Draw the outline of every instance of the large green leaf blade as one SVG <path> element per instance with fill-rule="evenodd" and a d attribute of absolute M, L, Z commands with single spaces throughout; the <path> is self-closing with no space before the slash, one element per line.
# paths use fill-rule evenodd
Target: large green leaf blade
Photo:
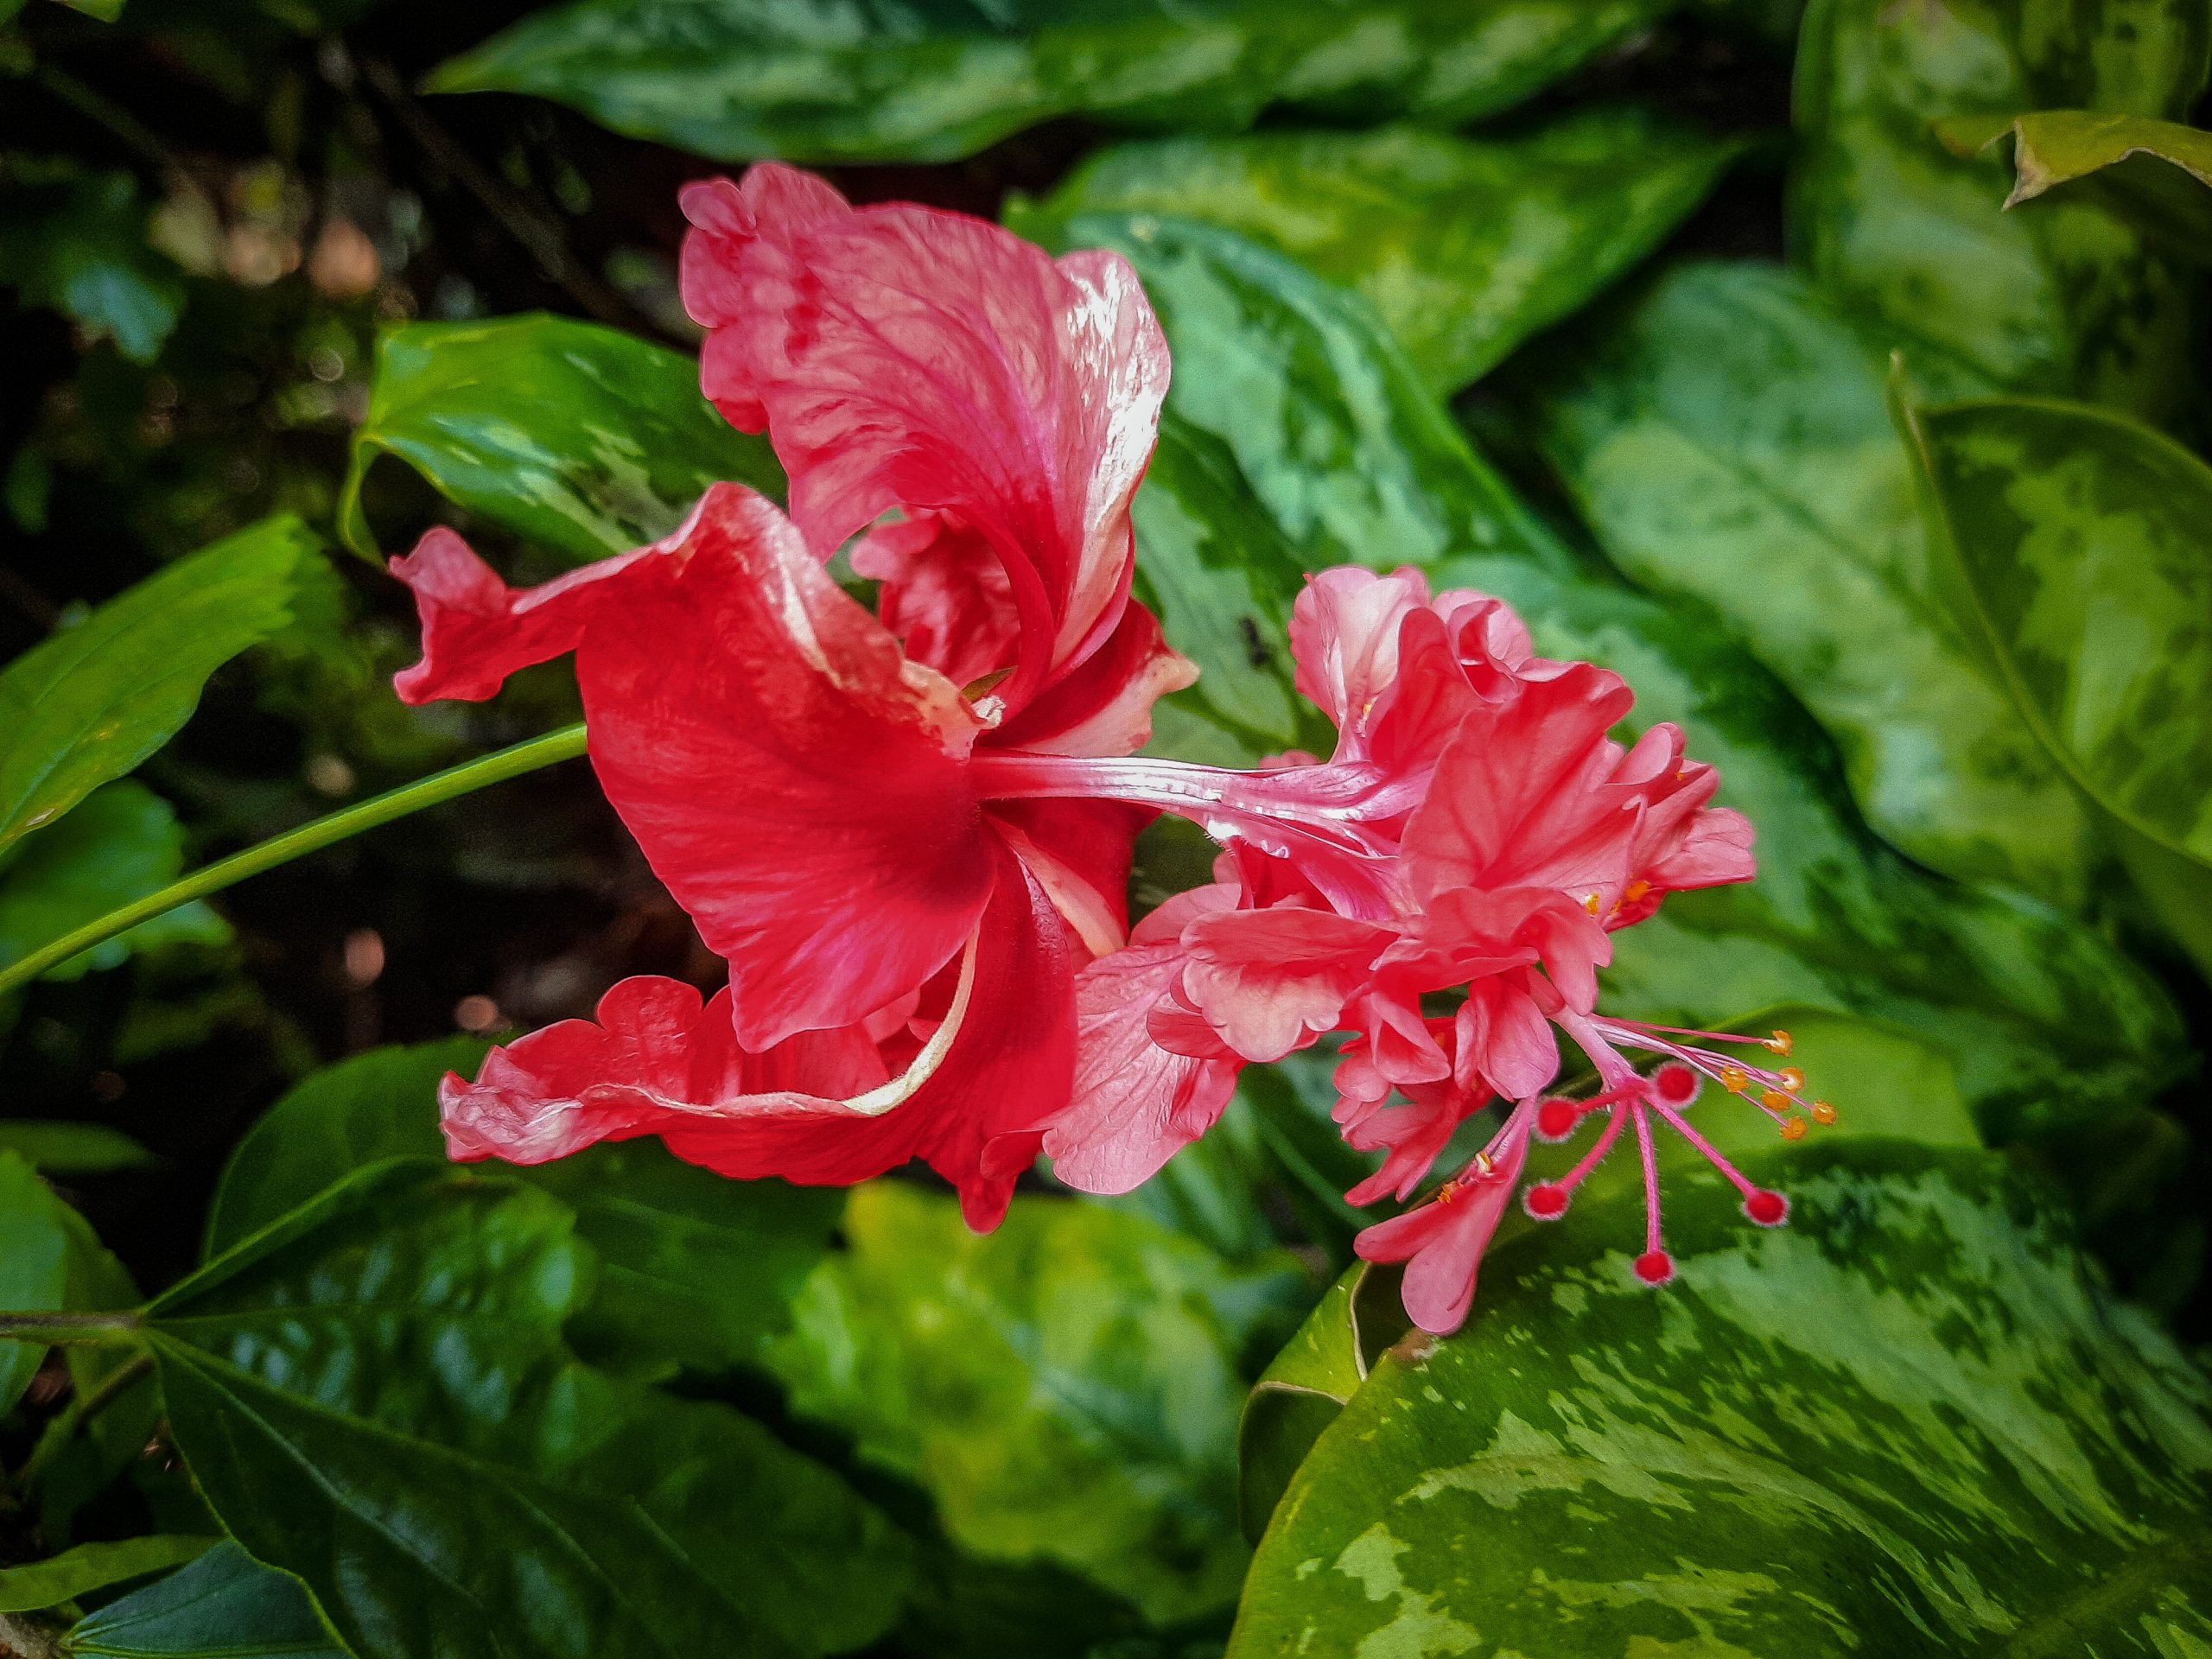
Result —
<path fill-rule="evenodd" d="M 988 1564 L 1054 1564 L 1134 1604 L 1155 1624 L 1217 1611 L 1233 1600 L 1245 1560 L 1233 1491 L 1233 1440 L 1243 1387 L 1239 1357 L 1256 1336 L 1276 1341 L 1303 1298 L 1305 1277 L 1281 1257 L 1238 1268 L 1130 1214 L 1083 1202 L 1018 1197 L 1004 1224 L 987 1238 L 968 1233 L 952 1199 L 895 1182 L 855 1188 L 845 1217 L 848 1251 L 823 1263 L 801 1304 L 795 1329 L 771 1351 L 798 1413 L 836 1424 L 855 1437 L 860 1457 L 920 1484 L 934 1498 L 944 1531 L 965 1554 Z"/>
<path fill-rule="evenodd" d="M 2125 854 L 2177 935 L 2209 964 L 2212 958 L 2212 469 L 2190 452 L 2132 421 L 2084 405 L 1998 400 L 1914 412 L 1911 422 L 1938 515 L 1938 546 L 1955 562 L 1967 626 L 1979 631 L 2028 729 L 2118 830 Z"/>
<path fill-rule="evenodd" d="M 0 1149 L 0 1300 L 9 1311 L 48 1312 L 65 1306 L 71 1238 L 61 1213 L 66 1208 L 44 1184 L 30 1163 L 13 1150 Z M 46 1351 L 43 1345 L 15 1339 L 0 1339 L 0 1415 L 13 1408 L 39 1369 Z"/>
<path fill-rule="evenodd" d="M 865 1645 L 893 1619 L 906 1587 L 905 1541 L 842 1482 L 734 1411 L 609 1379 L 569 1357 L 561 1331 L 588 1294 L 590 1263 L 566 1207 L 533 1188 L 405 1160 L 373 1166 L 264 1230 L 151 1304 L 145 1319 L 178 1445 L 215 1514 L 254 1556 L 301 1577 L 350 1648 L 365 1656 L 797 1654 Z"/>
<path fill-rule="evenodd" d="M 289 621 L 295 569 L 315 553 L 315 539 L 297 518 L 280 513 L 170 565 L 16 658 L 0 674 L 0 849 L 62 815 L 92 790 L 130 771 L 174 735 L 195 709 L 205 681 L 223 663 L 279 631 Z"/>
<path fill-rule="evenodd" d="M 1432 385 L 1448 393 L 1480 377 L 1529 335 L 1568 315 L 1655 247 L 1700 203 L 1743 145 L 1662 121 L 1637 108 L 1583 110 L 1524 137 L 1483 142 L 1407 126 L 1362 133 L 1265 132 L 1236 138 L 1188 137 L 1118 146 L 1090 159 L 1029 214 L 1009 217 L 1014 229 L 1090 212 L 1154 213 L 1219 224 L 1290 254 L 1316 271 L 1367 296 Z"/>
<path fill-rule="evenodd" d="M 2097 849 L 2086 815 L 1942 604 L 1934 582 L 1912 477 L 1887 407 L 1885 350 L 1796 277 L 1770 266 L 1694 265 L 1668 274 L 1619 323 L 1550 366 L 1540 413 L 1545 443 L 1609 556 L 1636 579 L 1710 604 L 1837 739 L 1856 798 L 1874 827 L 1921 861 L 1960 878 L 2006 880 L 2070 907 L 2084 901 Z"/>
<path fill-rule="evenodd" d="M 2200 282 L 2184 265 L 2157 251 L 2146 233 L 2100 201 L 2056 195 L 2027 212 L 2001 213 L 2008 181 L 2001 156 L 1953 154 L 1942 134 L 1970 119 L 1999 125 L 2025 110 L 2059 107 L 2179 121 L 2204 86 L 2212 19 L 2196 0 L 2113 0 L 2085 6 L 2058 0 L 1962 0 L 1900 6 L 1887 0 L 1817 0 L 1802 29 L 1795 89 L 1800 146 L 1789 202 L 1794 248 L 1815 279 L 1886 326 L 1895 341 L 1957 358 L 2005 390 L 2090 398 L 2161 422 L 2185 410 L 2200 391 L 2194 342 Z"/>
<path fill-rule="evenodd" d="M 0 1612 L 38 1611 L 59 1606 L 88 1592 L 177 1567 L 205 1553 L 214 1541 L 207 1537 L 157 1534 L 115 1541 L 83 1544 L 41 1560 L 0 1569 Z"/>
<path fill-rule="evenodd" d="M 1930 875 L 1889 850 L 1859 820 L 1824 733 L 1707 607 L 1636 593 L 1572 556 L 1478 458 L 1365 303 L 1274 253 L 1217 228 L 1164 219 L 1085 215 L 1071 222 L 1072 242 L 1116 246 L 1136 263 L 1179 364 L 1158 458 L 1138 498 L 1139 584 L 1205 675 L 1160 723 L 1166 747 L 1243 763 L 1272 748 L 1326 749 L 1330 735 L 1295 716 L 1283 629 L 1304 571 L 1344 563 L 1422 566 L 1436 586 L 1477 586 L 1518 607 L 1548 656 L 1598 660 L 1622 672 L 1638 694 L 1637 719 L 1675 721 L 1724 778 L 1722 798 L 1758 826 L 1761 876 L 1753 885 L 1672 897 L 1659 917 L 1618 937 L 1607 1006 L 1637 1017 L 1704 1027 L 1782 1001 L 1856 1013 L 1905 1027 L 1955 1057 L 1962 1089 L 1993 1138 L 2039 1135 L 2132 1106 L 2185 1063 L 2184 1038 L 2158 984 L 2099 937 L 2027 899 L 1974 890 Z"/>
<path fill-rule="evenodd" d="M 2165 1656 L 2212 1637 L 2212 1387 L 2159 1332 L 2106 1297 L 2070 1241 L 1995 1158 L 1869 1141 L 1754 1160 L 1749 1173 L 1787 1186 L 1796 1204 L 1789 1225 L 1769 1232 L 1748 1225 L 1730 1188 L 1712 1179 L 1674 1192 L 1668 1216 L 1678 1280 L 1656 1294 L 1627 1271 L 1641 1230 L 1638 1194 L 1578 1206 L 1559 1226 L 1527 1225 L 1491 1249 L 1472 1322 L 1453 1339 L 1387 1355 L 1300 1470 L 1257 1555 L 1230 1653 L 1551 1651 L 1569 1630 L 1575 1652 L 1709 1651 L 1770 1656 L 1859 1650 L 1900 1656 L 2056 1650 Z"/>
<path fill-rule="evenodd" d="M 2212 263 L 2212 134 L 2174 122 L 2079 110 L 2049 110 L 2023 114 L 2009 124 L 2017 181 L 2005 205 L 2009 209 L 2035 200 L 2057 186 L 2078 184 L 2103 194 L 2168 253 L 2196 264 Z M 1962 132 L 1949 129 L 1942 135 L 1958 149 Z"/>
<path fill-rule="evenodd" d="M 875 0 L 860 8 L 818 0 L 764 7 L 737 0 L 579 0 L 540 12 L 436 70 L 432 90 L 525 92 L 569 103 L 613 129 L 726 160 L 767 156 L 811 162 L 957 159 L 1040 120 L 1076 113 L 1130 126 L 1238 130 L 1274 104 L 1333 117 L 1404 113 L 1440 122 L 1465 120 L 1516 104 L 1669 8 L 1665 0 L 1385 0 L 1360 7 L 1317 1 L 1022 0 L 989 7 L 965 0 Z"/>
<path fill-rule="evenodd" d="M 77 1623 L 68 1634 L 68 1651 L 88 1659 L 346 1659 L 297 1580 L 257 1562 L 227 1541 L 174 1574 L 108 1605 Z"/>
<path fill-rule="evenodd" d="M 538 313 L 465 323 L 419 323 L 395 328 L 379 339 L 368 414 L 357 429 L 340 505 L 340 532 L 353 550 L 374 559 L 379 550 L 361 505 L 362 482 L 378 455 L 391 454 L 411 466 L 451 501 L 572 564 L 649 543 L 675 529 L 709 483 L 733 480 L 779 495 L 783 477 L 765 440 L 736 433 L 703 400 L 694 359 L 599 325 Z"/>

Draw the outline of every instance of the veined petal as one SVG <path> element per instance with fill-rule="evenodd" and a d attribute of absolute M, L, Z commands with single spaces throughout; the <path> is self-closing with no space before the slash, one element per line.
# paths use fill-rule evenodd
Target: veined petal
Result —
<path fill-rule="evenodd" d="M 989 747 L 1081 757 L 1118 757 L 1134 753 L 1151 740 L 1153 705 L 1161 697 L 1196 683 L 1198 667 L 1166 644 L 1157 620 L 1143 604 L 1130 599 L 1112 633 L 1094 652 L 985 739 Z"/>
<path fill-rule="evenodd" d="M 1127 892 L 1135 836 L 1157 815 L 1150 809 L 1108 801 L 1039 799 L 993 803 L 987 810 L 989 818 L 1083 944 L 1087 957 L 1104 956 L 1128 944 Z"/>
<path fill-rule="evenodd" d="M 1199 1058 L 1168 1051 L 1153 1039 L 1148 1014 L 1180 975 L 1186 956 L 1179 944 L 1170 942 L 1125 949 L 1090 964 L 1077 976 L 1077 1066 L 1073 1098 L 1046 1133 L 1044 1148 L 1059 1180 L 1083 1192 L 1126 1193 L 1149 1178 L 1178 1150 L 1198 1138 L 1217 1121 L 1233 1092 L 1241 1061 L 1223 1049 L 1218 1058 Z"/>
<path fill-rule="evenodd" d="M 956 684 L 965 686 L 1013 666 L 1020 648 L 1020 623 L 1008 579 L 989 543 L 950 514 L 919 513 L 903 521 L 875 526 L 855 545 L 850 560 L 855 574 L 880 582 L 877 613 L 912 659 L 937 668 Z"/>
<path fill-rule="evenodd" d="M 711 333 L 702 357 L 702 389 L 737 425 L 767 429 L 791 480 L 792 515 L 823 556 L 892 509 L 955 513 L 992 546 L 1007 571 L 1025 634 L 1020 666 L 1005 695 L 1014 709 L 1096 646 L 1116 624 L 1132 553 L 1127 508 L 1154 444 L 1169 366 L 1166 341 L 1127 264 L 1110 253 L 1078 253 L 1059 262 L 986 221 L 905 204 L 837 212 L 828 188 L 771 162 L 750 168 L 741 184 L 721 179 L 688 187 L 682 202 L 696 229 L 685 247 L 683 276 L 687 305 Z"/>
<path fill-rule="evenodd" d="M 798 1032 L 846 1027 L 917 986 L 950 959 L 974 930 L 991 886 L 992 855 L 961 765 L 981 726 L 957 690 L 934 671 L 906 660 L 883 626 L 832 582 L 772 503 L 736 486 L 718 485 L 671 540 L 524 594 L 508 590 L 465 552 L 439 543 L 426 565 L 396 567 L 419 588 L 429 647 L 415 695 L 487 695 L 512 669 L 573 645 L 590 731 L 590 755 L 609 798 L 709 948 L 730 962 L 738 1037 L 748 1050 L 766 1051 Z"/>

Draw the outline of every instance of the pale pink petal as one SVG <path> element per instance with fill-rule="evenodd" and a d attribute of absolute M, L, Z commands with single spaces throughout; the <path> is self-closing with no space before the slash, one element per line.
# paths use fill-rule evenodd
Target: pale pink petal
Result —
<path fill-rule="evenodd" d="M 1198 919 L 1185 931 L 1185 944 L 1192 957 L 1183 979 L 1184 990 L 1230 1046 L 1249 1061 L 1266 1062 L 1280 1058 L 1336 1026 L 1345 1001 L 1367 981 L 1375 960 L 1396 936 L 1387 927 L 1294 906 L 1260 911 L 1223 912 Z"/>
<path fill-rule="evenodd" d="M 1127 1192 L 1149 1178 L 1175 1153 L 1211 1128 L 1232 1095 L 1240 1063 L 1234 1058 L 1198 1058 L 1162 1049 L 1151 1037 L 1147 1015 L 1181 970 L 1184 957 L 1180 945 L 1170 943 L 1128 949 L 1090 964 L 1076 977 L 1077 1054 L 1073 1099 L 1046 1132 L 1044 1146 L 1058 1179 L 1079 1190 L 1101 1193 Z"/>
<path fill-rule="evenodd" d="M 1473 982 L 1458 1015 L 1458 1057 L 1463 1073 L 1480 1075 L 1495 1091 L 1514 1100 L 1528 1099 L 1541 1091 L 1557 1073 L 1560 1060 L 1551 1027 L 1519 975 L 1503 975 Z"/>

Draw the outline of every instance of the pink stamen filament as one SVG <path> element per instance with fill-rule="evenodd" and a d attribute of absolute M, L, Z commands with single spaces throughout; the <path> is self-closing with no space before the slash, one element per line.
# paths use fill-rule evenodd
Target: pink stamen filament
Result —
<path fill-rule="evenodd" d="M 1641 1102 L 1636 1102 L 1623 1109 L 1633 1117 L 1642 1166 L 1647 1214 L 1647 1253 L 1660 1253 L 1662 1249 L 1660 1213 L 1660 1200 L 1656 1148 L 1647 1115 Z"/>
<path fill-rule="evenodd" d="M 1624 1114 L 1617 1109 L 1609 1116 L 1605 1126 L 1590 1151 L 1565 1176 L 1554 1184 L 1564 1192 L 1570 1192 L 1589 1176 L 1609 1153 L 1624 1125 Z"/>
<path fill-rule="evenodd" d="M 1675 1109 L 1654 1099 L 1650 1103 L 1653 1109 L 1702 1156 L 1732 1183 L 1747 1200 L 1760 1191 L 1688 1124 Z"/>

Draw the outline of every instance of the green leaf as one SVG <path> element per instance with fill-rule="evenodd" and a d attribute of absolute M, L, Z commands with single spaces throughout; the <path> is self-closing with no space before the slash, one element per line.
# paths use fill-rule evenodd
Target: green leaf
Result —
<path fill-rule="evenodd" d="M 1078 218 L 1071 238 L 1128 253 L 1162 317 L 1178 365 L 1159 454 L 1136 500 L 1140 587 L 1205 676 L 1160 725 L 1166 747 L 1232 760 L 1293 746 L 1325 751 L 1330 734 L 1294 715 L 1283 625 L 1306 571 L 1342 563 L 1422 566 L 1438 586 L 1470 585 L 1502 595 L 1521 610 L 1548 656 L 1595 659 L 1624 673 L 1638 695 L 1637 720 L 1674 720 L 1724 778 L 1721 800 L 1746 812 L 1758 830 L 1761 875 L 1754 885 L 1671 897 L 1661 916 L 1618 937 L 1607 1007 L 1673 1025 L 1707 1025 L 1785 1001 L 1862 1014 L 1904 1027 L 1953 1056 L 1965 1095 L 1993 1139 L 2038 1135 L 2133 1103 L 2187 1063 L 2178 1020 L 2158 986 L 2098 936 L 2027 899 L 1973 890 L 1933 876 L 1889 850 L 1859 821 L 1823 732 L 1705 606 L 1639 594 L 1573 557 L 1476 456 L 1363 302 L 1233 234 L 1180 220 Z"/>
<path fill-rule="evenodd" d="M 168 740 L 193 713 L 206 679 L 222 664 L 286 626 L 296 568 L 314 555 L 315 539 L 297 518 L 280 513 L 167 567 L 0 669 L 0 849 L 60 816 L 98 785 L 126 773 Z"/>
<path fill-rule="evenodd" d="M 12 1152 L 36 1169 L 53 1175 L 83 1176 L 151 1167 L 160 1161 L 138 1141 L 116 1129 L 98 1123 L 57 1121 L 0 1120 L 0 1151 Z"/>
<path fill-rule="evenodd" d="M 1874 827 L 1921 861 L 1960 878 L 2009 880 L 2070 908 L 2084 902 L 2097 849 L 2091 826 L 2060 772 L 2029 734 L 1935 591 L 1910 469 L 1886 405 L 1885 350 L 1796 277 L 1771 266 L 1695 264 L 1669 274 L 1625 317 L 1549 368 L 1539 414 L 1544 443 L 1609 556 L 1636 579 L 1710 604 L 1836 738 L 1856 799 Z"/>
<path fill-rule="evenodd" d="M 512 1173 L 556 1196 L 575 1213 L 577 1231 L 602 1264 L 596 1294 L 572 1323 L 569 1335 L 594 1362 L 621 1370 L 653 1370 L 680 1363 L 713 1371 L 757 1363 L 763 1341 L 788 1325 L 791 1302 L 836 1228 L 843 1198 L 833 1189 L 793 1187 L 779 1180 L 733 1181 L 677 1160 L 656 1142 L 640 1141 L 595 1147 L 546 1166 Z M 443 1155 L 436 1103 L 437 1083 L 448 1071 L 473 1074 L 488 1046 L 477 1038 L 459 1037 L 420 1046 L 372 1050 L 310 1075 L 270 1108 L 240 1142 L 226 1166 L 211 1212 L 204 1253 L 212 1257 L 306 1203 L 351 1173 L 387 1157 Z"/>
<path fill-rule="evenodd" d="M 1200 1614 L 1232 1601 L 1245 1563 L 1232 1487 L 1233 1435 L 1243 1385 L 1238 1357 L 1255 1336 L 1269 1336 L 1305 1278 L 1282 1258 L 1238 1268 L 1130 1214 L 1074 1201 L 1018 1197 L 1004 1224 L 988 1237 L 969 1234 L 950 1198 L 881 1181 L 853 1190 L 844 1221 L 849 1250 L 823 1263 L 802 1301 L 795 1330 L 770 1352 L 798 1413 L 835 1424 L 855 1438 L 859 1456 L 918 1483 L 934 1498 L 945 1532 L 962 1551 L 988 1564 L 1053 1563 L 1131 1601 L 1156 1624 Z"/>
<path fill-rule="evenodd" d="M 155 1301 L 145 1316 L 177 1444 L 212 1509 L 249 1553 L 303 1580 L 346 1644 L 365 1659 L 575 1655 L 603 1659 L 738 1652 L 771 1656 L 863 1646 L 887 1628 L 906 1592 L 906 1541 L 836 1478 L 730 1409 L 617 1382 L 572 1359 L 560 1331 L 587 1294 L 592 1264 L 564 1205 L 522 1185 L 404 1160 L 372 1167 L 262 1231 Z"/>
<path fill-rule="evenodd" d="M 1038 207 L 1008 213 L 1008 225 L 1021 234 L 1083 212 L 1155 213 L 1222 225 L 1295 257 L 1321 275 L 1365 294 L 1432 385 L 1448 393 L 1482 376 L 1529 335 L 1571 314 L 1656 246 L 1700 203 L 1743 148 L 1628 108 L 1580 111 L 1522 137 L 1478 142 L 1405 126 L 1363 133 L 1266 132 L 1237 138 L 1181 137 L 1120 146 L 1093 156 Z"/>
<path fill-rule="evenodd" d="M 1891 0 L 1818 0 L 1804 23 L 1795 86 L 1801 150 L 1789 202 L 1793 241 L 1814 278 L 1881 321 L 1892 338 L 1955 357 L 2002 389 L 2085 397 L 2163 421 L 2199 393 L 2194 328 L 2201 285 L 2183 266 L 2155 252 L 2143 232 L 2097 201 L 2056 197 L 2028 213 L 2002 213 L 2007 169 L 1996 155 L 1960 157 L 1947 149 L 1938 125 L 1977 118 L 2000 124 L 2025 110 L 2059 107 L 2178 121 L 2204 85 L 2212 16 L 2197 0 L 2005 0 L 1896 4 Z"/>
<path fill-rule="evenodd" d="M 440 1157 L 445 1150 L 438 1127 L 437 1086 L 448 1071 L 474 1072 L 490 1045 L 473 1036 L 456 1036 L 423 1044 L 373 1049 L 319 1070 L 293 1086 L 246 1132 L 224 1166 L 210 1211 L 202 1248 L 203 1260 L 213 1260 L 370 1165 L 398 1156 Z"/>
<path fill-rule="evenodd" d="M 1910 423 L 1930 485 L 1942 550 L 1955 562 L 1964 626 L 1980 634 L 2026 726 L 2116 830 L 2131 869 L 2177 935 L 2212 972 L 2212 470 L 2195 455 L 2139 424 L 2089 406 L 1993 401 L 1914 412 Z"/>
<path fill-rule="evenodd" d="M 1717 1179 L 1675 1187 L 1668 1213 L 1678 1280 L 1656 1294 L 1627 1271 L 1641 1231 L 1640 1195 L 1577 1205 L 1564 1224 L 1525 1224 L 1489 1252 L 1473 1320 L 1458 1337 L 1382 1357 L 1299 1471 L 1256 1556 L 1230 1652 L 1233 1659 L 1288 1652 L 1554 1652 L 1567 1628 L 1576 1652 L 1829 1653 L 1847 1648 L 1894 1656 L 2035 1651 L 2158 1655 L 2191 1650 L 2212 1636 L 2212 1388 L 2147 1320 L 2107 1299 L 2070 1240 L 1995 1157 L 1866 1141 L 1761 1157 L 1746 1173 L 1789 1189 L 1796 1205 L 1788 1227 L 1754 1229 Z"/>
<path fill-rule="evenodd" d="M 68 1634 L 68 1652 L 89 1659 L 347 1659 L 322 1624 L 309 1597 L 296 1579 L 255 1562 L 234 1544 L 226 1541 L 169 1577 L 110 1604 L 79 1622 Z"/>
<path fill-rule="evenodd" d="M 2151 236 L 2165 254 L 2199 264 L 2212 264 L 2212 200 L 2202 187 L 2212 187 L 2212 134 L 2178 124 L 2127 115 L 2103 115 L 2087 111 L 2056 110 L 2021 115 L 1991 137 L 1967 129 L 1945 128 L 1941 134 L 1955 151 L 1972 152 L 2008 133 L 2012 136 L 2016 182 L 2005 204 L 2008 209 L 2034 200 L 2059 185 L 2081 183 Z"/>
<path fill-rule="evenodd" d="M 132 176 L 124 172 L 86 172 L 70 162 L 37 162 L 0 163 L 0 183 L 10 194 L 0 211 L 0 285 L 15 287 L 22 304 L 59 310 L 94 335 L 112 338 L 122 354 L 137 363 L 151 363 L 175 327 L 186 299 L 180 270 L 148 245 L 147 214 Z"/>
<path fill-rule="evenodd" d="M 68 1209 L 45 1185 L 31 1165 L 12 1150 L 0 1149 L 0 1302 L 10 1312 L 43 1312 L 65 1307 L 71 1235 L 64 1218 Z M 4 1415 L 21 1398 L 44 1359 L 44 1346 L 18 1340 L 0 1340 L 0 1415 Z"/>
<path fill-rule="evenodd" d="M 1121 125 L 1237 130 L 1274 105 L 1339 119 L 1408 114 L 1449 124 L 1517 104 L 1669 8 L 1665 0 L 1385 0 L 1359 7 L 1250 0 L 1023 0 L 988 7 L 966 0 L 881 0 L 863 9 L 819 0 L 765 8 L 742 0 L 582 0 L 537 13 L 433 73 L 430 91 L 519 91 L 569 103 L 612 129 L 725 160 L 772 156 L 810 162 L 959 159 L 1043 119 L 1077 113 Z"/>
<path fill-rule="evenodd" d="M 207 1537 L 152 1535 L 116 1542 L 83 1544 L 48 1559 L 0 1569 L 0 1612 L 36 1611 L 59 1606 L 85 1593 L 176 1567 L 205 1553 L 215 1541 Z"/>
<path fill-rule="evenodd" d="M 0 967 L 16 961 L 40 947 L 132 901 L 149 896 L 175 880 L 184 868 L 184 832 L 169 804 L 134 781 L 121 781 L 98 789 L 60 820 L 19 842 L 0 870 Z M 134 954 L 175 944 L 221 945 L 232 938 L 227 924 L 203 903 L 194 902 L 164 913 L 51 969 L 42 976 L 51 980 L 74 980 L 91 969 L 112 968 Z"/>
<path fill-rule="evenodd" d="M 340 535 L 352 550 L 374 560 L 382 556 L 360 502 L 363 480 L 378 456 L 389 454 L 408 463 L 453 502 L 570 563 L 581 563 L 655 541 L 677 527 L 709 483 L 731 479 L 780 497 L 783 478 L 765 439 L 736 433 L 700 396 L 696 360 L 605 327 L 539 314 L 464 323 L 423 323 L 393 328 L 379 340 L 367 416 L 356 431 L 339 510 Z"/>

